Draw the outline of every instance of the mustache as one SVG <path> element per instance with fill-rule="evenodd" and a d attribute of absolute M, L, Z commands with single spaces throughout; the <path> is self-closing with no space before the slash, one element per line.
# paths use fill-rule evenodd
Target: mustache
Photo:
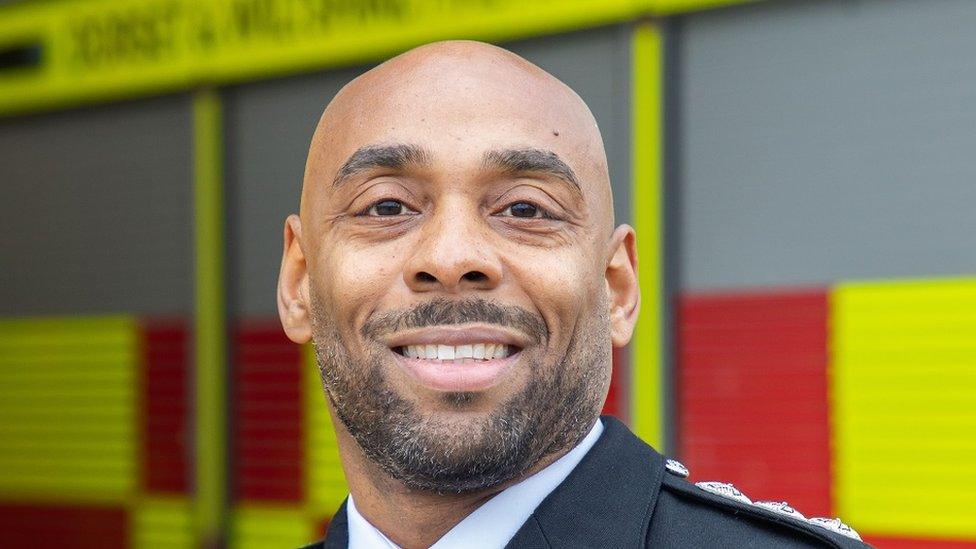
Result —
<path fill-rule="evenodd" d="M 398 330 L 479 322 L 513 328 L 528 336 L 535 345 L 548 340 L 548 330 L 544 319 L 539 315 L 517 306 L 503 305 L 480 298 L 457 300 L 437 298 L 407 309 L 390 311 L 379 314 L 367 320 L 360 330 L 365 339 L 376 339 Z"/>

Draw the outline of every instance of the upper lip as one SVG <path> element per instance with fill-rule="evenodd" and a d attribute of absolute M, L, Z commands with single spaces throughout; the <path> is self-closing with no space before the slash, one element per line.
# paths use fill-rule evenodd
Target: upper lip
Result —
<path fill-rule="evenodd" d="M 501 344 L 523 348 L 529 344 L 529 339 L 524 335 L 518 332 L 498 326 L 479 324 L 467 324 L 465 325 L 429 327 L 403 330 L 391 335 L 385 342 L 390 348 L 412 345 L 421 345 L 440 344 L 453 346 L 478 343 Z"/>

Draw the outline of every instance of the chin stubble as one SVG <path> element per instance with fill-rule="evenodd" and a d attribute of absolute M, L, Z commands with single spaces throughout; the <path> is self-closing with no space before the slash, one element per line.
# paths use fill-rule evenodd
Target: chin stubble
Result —
<path fill-rule="evenodd" d="M 599 413 L 609 371 L 607 361 L 610 354 L 609 330 L 597 320 L 575 334 L 565 355 L 553 365 L 523 357 L 518 367 L 530 369 L 531 377 L 526 386 L 488 416 L 460 424 L 429 416 L 393 389 L 384 376 L 385 349 L 377 345 L 363 360 L 355 360 L 345 347 L 333 319 L 321 313 L 323 309 L 312 294 L 313 339 L 323 387 L 339 419 L 361 447 L 365 455 L 391 477 L 411 489 L 440 493 L 467 493 L 487 489 L 519 477 L 545 457 L 569 449 L 581 440 Z M 388 313 L 363 328 L 364 335 L 371 336 L 382 330 L 478 321 L 518 327 L 543 342 L 548 339 L 541 319 L 524 310 L 496 305 L 484 300 L 447 301 L 440 298 L 407 311 Z M 479 400 L 477 393 L 446 393 L 442 398 L 456 410 L 462 411 Z"/>

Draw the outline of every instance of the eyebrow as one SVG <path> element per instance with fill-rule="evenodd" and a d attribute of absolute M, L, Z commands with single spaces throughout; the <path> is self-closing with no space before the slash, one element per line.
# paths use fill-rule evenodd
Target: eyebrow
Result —
<path fill-rule="evenodd" d="M 570 166 L 552 151 L 534 148 L 514 148 L 487 151 L 483 157 L 483 167 L 502 171 L 512 175 L 531 172 L 547 174 L 570 184 L 578 193 L 582 193 L 581 186 L 575 173 Z M 335 189 L 355 175 L 375 168 L 402 169 L 410 165 L 424 165 L 430 163 L 430 154 L 423 148 L 417 145 L 399 143 L 383 145 L 366 145 L 355 151 L 338 170 L 332 184 Z"/>
<path fill-rule="evenodd" d="M 354 175 L 376 168 L 402 169 L 410 165 L 421 165 L 429 163 L 430 155 L 425 149 L 416 145 L 408 144 L 393 144 L 389 145 L 366 145 L 355 151 L 343 164 L 339 169 L 332 183 L 333 188 L 339 187 Z"/>
<path fill-rule="evenodd" d="M 533 148 L 518 148 L 489 151 L 484 155 L 483 163 L 486 168 L 494 168 L 512 174 L 531 172 L 546 174 L 555 177 L 568 183 L 578 192 L 582 192 L 580 182 L 572 168 L 555 153 L 551 151 Z"/>

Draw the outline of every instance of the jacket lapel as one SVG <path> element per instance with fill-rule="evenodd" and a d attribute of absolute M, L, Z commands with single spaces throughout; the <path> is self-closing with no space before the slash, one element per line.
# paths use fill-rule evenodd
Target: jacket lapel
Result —
<path fill-rule="evenodd" d="M 664 470 L 662 456 L 631 433 L 624 425 L 614 418 L 606 416 L 602 418 L 604 431 L 599 440 L 567 478 L 545 499 L 508 544 L 512 548 L 559 547 L 643 547 L 647 536 L 647 529 L 658 495 Z"/>

